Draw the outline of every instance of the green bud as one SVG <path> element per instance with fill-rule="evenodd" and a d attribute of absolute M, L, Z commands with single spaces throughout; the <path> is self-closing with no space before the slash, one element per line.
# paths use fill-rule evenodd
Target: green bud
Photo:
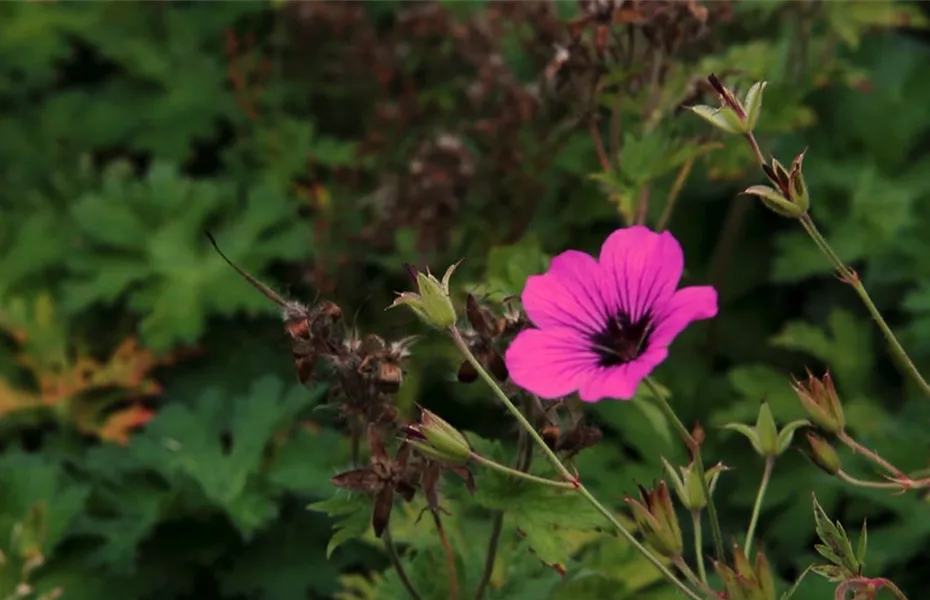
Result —
<path fill-rule="evenodd" d="M 813 463 L 822 470 L 830 475 L 835 475 L 841 468 L 841 461 L 835 449 L 824 439 L 812 432 L 808 432 L 807 437 L 810 448 L 808 456 Z"/>
<path fill-rule="evenodd" d="M 778 432 L 771 409 L 767 402 L 763 401 L 761 404 L 755 427 L 759 437 L 760 447 L 764 456 L 777 456 L 778 452 Z"/>
<path fill-rule="evenodd" d="M 821 380 L 814 377 L 808 370 L 808 378 L 806 383 L 795 380 L 792 387 L 800 400 L 811 421 L 827 433 L 836 434 L 843 430 L 845 426 L 845 416 L 838 395 L 828 371 Z"/>
<path fill-rule="evenodd" d="M 761 114 L 762 100 L 762 93 L 767 83 L 763 81 L 753 84 L 747 93 L 742 104 L 734 95 L 713 73 L 707 80 L 717 93 L 722 105 L 718 108 L 705 105 L 699 105 L 688 108 L 693 112 L 719 129 L 728 133 L 746 135 L 752 132 Z"/>
<path fill-rule="evenodd" d="M 747 93 L 743 104 L 747 115 L 746 122 L 746 128 L 749 132 L 753 131 L 757 123 L 761 113 L 763 91 L 767 84 L 764 80 L 752 85 Z"/>
<path fill-rule="evenodd" d="M 767 208 L 779 215 L 788 218 L 799 218 L 805 214 L 805 211 L 791 202 L 787 197 L 777 190 L 771 187 L 762 185 L 756 185 L 748 188 L 742 193 L 757 196 Z"/>
<path fill-rule="evenodd" d="M 452 302 L 449 290 L 450 277 L 459 263 L 455 263 L 447 269 L 441 281 L 429 273 L 416 273 L 416 282 L 418 289 L 418 293 L 410 292 L 401 293 L 388 308 L 404 305 L 410 307 L 419 318 L 429 325 L 438 329 L 446 329 L 455 324 L 457 318 L 455 308 Z"/>
<path fill-rule="evenodd" d="M 678 473 L 666 459 L 662 458 L 663 465 L 672 483 L 680 502 L 690 511 L 702 510 L 708 504 L 701 481 L 697 474 L 694 462 L 685 467 L 679 467 Z M 709 469 L 705 469 L 705 477 L 709 491 L 713 493 L 719 474 L 728 469 L 721 462 Z"/>
<path fill-rule="evenodd" d="M 803 177 L 802 167 L 805 151 L 800 154 L 794 159 L 789 175 L 789 182 L 790 200 L 799 208 L 805 212 L 809 209 L 810 201 L 807 187 Z"/>
<path fill-rule="evenodd" d="M 733 109 L 727 106 L 716 108 L 705 105 L 697 105 L 688 108 L 694 113 L 711 124 L 715 127 L 727 133 L 744 133 L 744 123 Z"/>
<path fill-rule="evenodd" d="M 406 427 L 407 440 L 413 447 L 428 457 L 450 464 L 463 464 L 469 461 L 472 451 L 467 439 L 464 435 L 434 413 L 425 409 L 421 409 L 421 418 L 419 423 Z"/>

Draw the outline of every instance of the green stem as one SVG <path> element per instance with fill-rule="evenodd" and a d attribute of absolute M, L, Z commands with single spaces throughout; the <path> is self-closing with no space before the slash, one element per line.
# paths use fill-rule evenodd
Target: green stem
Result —
<path fill-rule="evenodd" d="M 417 591 L 408 577 L 397 552 L 388 528 L 382 533 L 382 539 L 389 558 L 400 580 L 402 585 L 413 600 L 422 600 L 421 596 Z"/>
<path fill-rule="evenodd" d="M 723 541 L 717 513 L 713 499 L 711 495 L 699 444 L 695 442 L 690 433 L 680 420 L 667 400 L 656 384 L 647 377 L 644 381 L 658 403 L 660 408 L 667 418 L 674 426 L 682 440 L 692 453 L 696 474 L 699 478 L 702 486 L 702 490 L 707 500 L 707 506 L 715 548 L 715 553 L 718 561 L 724 561 Z"/>
<path fill-rule="evenodd" d="M 548 486 L 569 489 L 574 489 L 578 486 L 574 483 L 566 481 L 557 481 L 523 472 L 506 466 L 484 457 L 473 452 L 470 456 L 470 460 L 481 465 L 513 477 Z"/>
<path fill-rule="evenodd" d="M 558 472 L 570 482 L 579 494 L 583 497 L 614 526 L 617 530 L 635 549 L 655 566 L 665 578 L 677 587 L 684 595 L 692 600 L 703 600 L 686 583 L 682 581 L 653 553 L 637 540 L 633 534 L 605 507 L 571 474 L 515 405 L 471 352 L 457 328 L 453 326 L 449 330 L 452 340 L 465 359 L 475 368 L 481 378 L 492 390 L 497 397 L 513 415 L 551 462 Z"/>
<path fill-rule="evenodd" d="M 478 360 L 474 356 L 457 328 L 453 326 L 449 331 L 456 346 L 463 356 L 477 371 L 480 377 L 491 387 L 510 413 L 515 417 L 521 426 L 530 436 L 533 440 L 543 451 L 556 470 L 568 482 L 578 486 L 577 480 L 561 462 L 557 455 L 549 447 L 522 413 L 512 402 Z"/>
<path fill-rule="evenodd" d="M 657 223 L 655 231 L 662 232 L 667 225 L 673 213 L 678 198 L 685 182 L 693 167 L 694 158 L 688 160 L 682 165 L 669 193 L 662 213 Z"/>
<path fill-rule="evenodd" d="M 840 274 L 843 280 L 853 287 L 890 345 L 904 370 L 917 384 L 925 395 L 930 396 L 930 385 L 923 377 L 891 330 L 872 300 L 857 274 L 846 266 L 819 231 L 809 215 L 805 214 L 799 220 L 807 233 Z"/>
<path fill-rule="evenodd" d="M 476 589 L 474 600 L 482 600 L 493 575 L 496 557 L 503 526 L 504 511 L 500 510 L 495 512 L 492 522 L 492 526 L 488 544 L 482 576 Z M 517 453 L 515 468 L 522 472 L 528 472 L 532 460 L 532 446 L 527 443 L 527 435 L 524 429 L 520 429 L 518 434 Z M 527 399 L 524 403 L 524 411 L 531 413 L 532 409 L 531 400 Z"/>
<path fill-rule="evenodd" d="M 746 137 L 755 155 L 756 159 L 760 166 L 764 165 L 766 162 L 760 148 L 758 143 L 753 133 L 749 132 Z"/>
<path fill-rule="evenodd" d="M 775 462 L 775 457 L 771 456 L 766 456 L 764 470 L 755 501 L 744 545 L 747 558 L 751 556 L 751 549 L 756 528 L 760 514 L 762 504 L 773 469 Z"/>
<path fill-rule="evenodd" d="M 697 510 L 691 510 L 694 541 L 695 559 L 700 577 L 701 583 L 707 584 L 707 577 L 703 552 L 703 541 L 702 528 L 701 511 Z"/>
<path fill-rule="evenodd" d="M 836 434 L 838 439 L 855 453 L 861 454 L 865 456 L 870 460 L 883 468 L 893 476 L 904 479 L 908 479 L 907 475 L 893 465 L 888 462 L 875 452 L 862 445 L 842 430 Z"/>
<path fill-rule="evenodd" d="M 903 486 L 899 483 L 893 482 L 878 482 L 863 480 L 854 477 L 842 470 L 839 470 L 836 474 L 838 478 L 849 484 L 859 487 L 871 489 L 883 489 L 901 491 Z"/>
<path fill-rule="evenodd" d="M 674 562 L 675 565 L 695 587 L 699 589 L 710 597 L 715 597 L 716 595 L 706 582 L 698 578 L 698 577 L 683 558 L 679 557 Z"/>

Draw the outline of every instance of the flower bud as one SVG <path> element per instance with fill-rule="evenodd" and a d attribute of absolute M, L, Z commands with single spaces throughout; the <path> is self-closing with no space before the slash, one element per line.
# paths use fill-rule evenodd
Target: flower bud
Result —
<path fill-rule="evenodd" d="M 721 562 L 715 562 L 714 567 L 723 583 L 727 598 L 734 600 L 738 599 L 747 600 L 776 600 L 774 582 L 768 562 L 763 553 L 758 552 L 754 566 L 750 561 L 743 550 L 737 546 L 733 548 L 733 566 L 727 565 Z"/>
<path fill-rule="evenodd" d="M 663 465 L 671 480 L 680 502 L 690 511 L 700 511 L 706 506 L 708 501 L 693 461 L 686 467 L 679 467 L 680 475 L 668 461 L 662 458 Z M 713 467 L 705 470 L 705 478 L 710 492 L 713 493 L 719 474 L 729 468 L 719 463 Z"/>
<path fill-rule="evenodd" d="M 667 486 L 664 481 L 660 481 L 654 490 L 649 491 L 639 485 L 640 497 L 639 501 L 629 498 L 624 499 L 632 508 L 634 519 L 647 544 L 654 550 L 666 558 L 677 558 L 682 555 L 683 547 L 682 534 Z"/>
<path fill-rule="evenodd" d="M 762 93 L 767 83 L 763 81 L 752 85 L 746 95 L 742 104 L 731 91 L 725 87 L 715 75 L 711 74 L 708 78 L 708 81 L 720 97 L 721 104 L 719 108 L 703 105 L 692 106 L 690 110 L 716 127 L 728 133 L 748 134 L 752 132 L 756 125 L 761 114 L 762 98 Z"/>
<path fill-rule="evenodd" d="M 755 427 L 751 427 L 747 425 L 734 423 L 724 425 L 724 428 L 739 432 L 749 440 L 758 455 L 768 458 L 774 458 L 783 454 L 791 444 L 795 430 L 811 424 L 805 420 L 798 420 L 790 422 L 782 429 L 778 430 L 768 403 L 764 401 L 761 404 Z"/>
<path fill-rule="evenodd" d="M 407 426 L 406 430 L 408 443 L 426 456 L 447 464 L 464 464 L 470 459 L 472 452 L 467 439 L 464 435 L 434 413 L 425 409 L 421 409 L 421 418 L 419 423 Z"/>
<path fill-rule="evenodd" d="M 400 293 L 389 308 L 404 305 L 409 306 L 419 318 L 429 325 L 438 329 L 447 329 L 456 323 L 456 313 L 449 291 L 449 282 L 452 274 L 459 263 L 455 263 L 447 269 L 441 281 L 429 273 L 415 272 L 414 280 L 419 292 L 408 292 Z"/>
<path fill-rule="evenodd" d="M 808 211 L 810 203 L 808 189 L 803 177 L 802 166 L 806 150 L 793 159 L 790 172 L 776 159 L 772 158 L 769 164 L 761 166 L 775 188 L 764 186 L 754 186 L 743 192 L 758 196 L 768 208 L 781 215 L 790 218 L 797 218 L 803 215 Z"/>
<path fill-rule="evenodd" d="M 845 420 L 844 413 L 830 374 L 827 372 L 821 380 L 817 379 L 808 370 L 808 378 L 806 384 L 795 380 L 792 387 L 799 398 L 805 410 L 813 423 L 828 433 L 835 434 L 843 430 L 845 426 Z"/>
<path fill-rule="evenodd" d="M 744 190 L 743 194 L 753 195 L 759 198 L 766 207 L 781 216 L 794 219 L 799 218 L 805 213 L 805 209 L 802 209 L 794 204 L 784 195 L 777 190 L 771 187 L 763 185 L 755 185 Z"/>
<path fill-rule="evenodd" d="M 835 475 L 841 468 L 841 461 L 836 451 L 826 440 L 812 432 L 808 432 L 807 437 L 809 443 L 810 449 L 807 455 L 812 462 L 818 467 L 830 475 Z"/>

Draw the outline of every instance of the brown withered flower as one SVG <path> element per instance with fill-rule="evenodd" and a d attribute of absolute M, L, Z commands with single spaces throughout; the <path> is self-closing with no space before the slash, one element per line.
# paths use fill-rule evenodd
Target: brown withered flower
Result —
<path fill-rule="evenodd" d="M 343 332 L 340 326 L 343 314 L 342 308 L 333 302 L 324 300 L 308 306 L 294 300 L 287 300 L 230 260 L 220 249 L 214 238 L 209 232 L 205 233 L 220 257 L 254 287 L 281 308 L 286 331 L 292 342 L 292 354 L 299 380 L 303 385 L 310 381 L 318 358 L 322 356 L 330 356 L 338 353 Z"/>
<path fill-rule="evenodd" d="M 506 301 L 507 308 L 502 316 L 497 316 L 489 309 L 480 305 L 474 294 L 468 294 L 466 301 L 466 314 L 470 327 L 463 329 L 462 334 L 471 351 L 482 365 L 501 383 L 508 379 L 508 371 L 500 350 L 503 344 L 526 324 L 521 313 L 512 309 Z M 459 382 L 470 383 L 478 378 L 477 370 L 469 361 L 462 361 L 456 376 Z"/>
<path fill-rule="evenodd" d="M 387 527 L 393 506 L 395 493 L 400 494 L 403 499 L 410 502 L 413 498 L 417 489 L 411 481 L 412 474 L 408 464 L 410 456 L 410 448 L 408 444 L 402 443 L 393 458 L 389 457 L 377 426 L 371 423 L 368 428 L 368 440 L 370 451 L 370 463 L 367 467 L 346 471 L 335 476 L 331 480 L 332 484 L 356 493 L 364 493 L 373 495 L 372 526 L 379 539 Z"/>

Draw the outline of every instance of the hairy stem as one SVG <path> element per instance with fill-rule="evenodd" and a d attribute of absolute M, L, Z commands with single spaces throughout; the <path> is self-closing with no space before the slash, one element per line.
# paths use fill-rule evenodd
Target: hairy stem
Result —
<path fill-rule="evenodd" d="M 902 490 L 902 485 L 901 484 L 889 481 L 883 482 L 879 482 L 863 480 L 854 477 L 842 470 L 839 470 L 836 474 L 836 476 L 845 482 L 858 487 L 874 489 Z"/>
<path fill-rule="evenodd" d="M 549 447 L 525 417 L 471 352 L 457 328 L 453 326 L 449 331 L 454 343 L 463 356 L 476 370 L 481 378 L 492 390 L 497 397 L 514 416 L 533 441 L 544 453 L 556 469 L 567 481 L 571 482 L 576 491 L 590 503 L 598 512 L 602 514 L 633 547 L 656 567 L 665 578 L 674 585 L 687 597 L 693 600 L 703 600 L 686 583 L 682 581 L 663 563 L 661 559 L 639 542 L 631 532 L 605 507 L 567 469 L 558 457 Z"/>
<path fill-rule="evenodd" d="M 700 577 L 701 582 L 707 584 L 707 577 L 703 553 L 703 543 L 702 526 L 701 511 L 692 509 L 691 514 L 692 520 L 694 541 L 695 559 Z"/>
<path fill-rule="evenodd" d="M 438 510 L 431 510 L 435 526 L 445 553 L 449 582 L 449 600 L 458 600 L 459 596 L 458 582 L 455 563 L 455 554 L 446 534 Z"/>
<path fill-rule="evenodd" d="M 569 481 L 558 481 L 526 473 L 506 466 L 484 457 L 473 452 L 470 456 L 470 460 L 481 465 L 516 478 L 548 486 L 569 489 L 575 489 L 578 485 Z"/>
<path fill-rule="evenodd" d="M 401 562 L 388 528 L 386 528 L 382 535 L 382 539 L 387 553 L 392 565 L 396 572 L 403 586 L 409 595 L 414 600 L 422 600 L 421 596 L 411 582 Z"/>
<path fill-rule="evenodd" d="M 885 579 L 883 582 L 886 589 L 894 595 L 897 600 L 908 600 L 907 596 L 905 595 L 903 591 L 899 588 L 890 580 Z"/>
<path fill-rule="evenodd" d="M 758 143 L 753 133 L 749 132 L 746 137 L 754 153 L 756 159 L 759 165 L 760 166 L 764 165 L 766 161 L 765 160 Z"/>
<path fill-rule="evenodd" d="M 697 476 L 699 477 L 703 492 L 707 501 L 707 506 L 715 548 L 715 554 L 719 562 L 724 560 L 722 536 L 716 509 L 712 496 L 710 492 L 700 448 L 674 411 L 663 394 L 651 379 L 647 378 L 644 381 L 659 405 L 662 411 L 675 428 L 681 438 L 692 454 Z"/>
<path fill-rule="evenodd" d="M 855 440 L 844 431 L 837 432 L 837 438 L 855 453 L 862 454 L 870 460 L 883 468 L 889 473 L 897 477 L 907 479 L 907 475 L 893 465 L 888 462 L 875 452 L 865 447 Z"/>
<path fill-rule="evenodd" d="M 747 558 L 751 557 L 751 549 L 762 505 L 772 473 L 775 462 L 775 456 L 767 456 L 765 459 L 765 464 L 761 481 L 759 486 L 745 540 L 744 547 Z"/>
<path fill-rule="evenodd" d="M 930 385 L 922 376 L 878 310 L 856 273 L 846 266 L 819 231 L 809 215 L 805 214 L 799 220 L 807 233 L 836 269 L 844 281 L 853 287 L 893 350 L 894 354 L 907 375 L 911 377 L 925 395 L 930 396 Z"/>

